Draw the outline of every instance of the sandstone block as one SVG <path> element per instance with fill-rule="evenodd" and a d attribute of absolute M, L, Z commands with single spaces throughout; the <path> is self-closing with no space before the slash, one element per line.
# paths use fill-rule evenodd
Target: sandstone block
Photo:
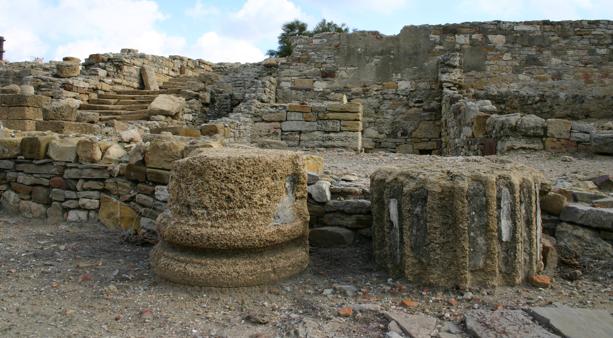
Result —
<path fill-rule="evenodd" d="M 170 171 L 166 170 L 156 169 L 150 168 L 146 168 L 145 176 L 147 181 L 149 181 L 155 183 L 164 184 L 168 184 L 170 179 Z"/>
<path fill-rule="evenodd" d="M 362 122 L 360 121 L 339 121 L 341 122 L 340 129 L 341 131 L 360 132 L 362 131 Z"/>
<path fill-rule="evenodd" d="M 99 129 L 96 125 L 88 123 L 77 122 L 61 121 L 36 121 L 36 131 L 51 131 L 60 134 L 96 134 Z"/>
<path fill-rule="evenodd" d="M 306 147 L 344 148 L 355 150 L 360 150 L 362 147 L 362 142 L 361 133 L 357 132 L 344 132 L 330 133 L 318 131 L 313 132 L 303 132 L 300 136 L 300 145 Z"/>
<path fill-rule="evenodd" d="M 20 94 L 21 91 L 20 86 L 19 86 L 15 84 L 10 84 L 0 88 L 0 94 Z"/>
<path fill-rule="evenodd" d="M 549 119 L 546 121 L 547 129 L 547 135 L 549 138 L 568 139 L 570 138 L 570 134 L 572 123 L 570 120 L 558 119 Z"/>
<path fill-rule="evenodd" d="M 544 147 L 545 145 L 545 150 L 553 152 L 577 152 L 577 143 L 568 139 L 549 138 L 545 138 Z"/>
<path fill-rule="evenodd" d="M 12 120 L 43 120 L 43 113 L 41 108 L 33 107 L 8 107 L 7 114 L 7 119 Z"/>
<path fill-rule="evenodd" d="M 99 145 L 96 141 L 88 139 L 80 139 L 77 143 L 76 151 L 80 163 L 94 163 L 100 161 L 102 157 L 102 152 Z"/>
<path fill-rule="evenodd" d="M 145 163 L 147 167 L 170 170 L 172 168 L 172 164 L 176 161 L 183 158 L 183 152 L 186 146 L 186 143 L 176 140 L 157 140 L 152 142 L 145 152 Z"/>
<path fill-rule="evenodd" d="M 550 192 L 550 193 L 544 196 L 543 197 L 540 202 L 541 208 L 544 211 L 555 216 L 559 216 L 561 212 L 566 205 L 567 204 L 567 200 L 565 196 L 554 192 Z"/>
<path fill-rule="evenodd" d="M 0 120 L 0 124 L 1 123 L 3 127 L 14 130 L 29 131 L 35 131 L 36 129 L 36 123 L 40 121 L 30 120 Z"/>
<path fill-rule="evenodd" d="M 74 162 L 77 156 L 77 144 L 80 139 L 76 138 L 66 138 L 64 139 L 56 139 L 50 142 L 47 152 L 48 157 L 55 161 Z"/>
<path fill-rule="evenodd" d="M 62 78 L 66 78 L 75 77 L 80 75 L 80 65 L 79 63 L 69 62 L 61 62 L 56 65 L 56 71 L 55 75 L 58 77 Z"/>
<path fill-rule="evenodd" d="M 288 107 L 288 111 L 291 112 L 310 113 L 312 112 L 311 106 L 304 104 L 289 104 Z"/>
<path fill-rule="evenodd" d="M 46 135 L 42 136 L 31 136 L 23 138 L 21 144 L 21 154 L 27 159 L 32 159 L 37 160 L 44 159 L 46 155 L 49 145 L 52 141 L 57 139 L 57 135 Z"/>
<path fill-rule="evenodd" d="M 362 104 L 360 103 L 350 102 L 352 103 L 336 103 L 328 104 L 325 109 L 329 112 L 336 112 L 355 113 L 359 113 L 361 116 L 362 110 Z"/>
<path fill-rule="evenodd" d="M 182 113 L 186 105 L 184 98 L 172 95 L 165 94 L 161 94 L 156 97 L 153 102 L 149 105 L 148 109 L 151 115 L 155 115 L 174 116 L 180 113 Z"/>
<path fill-rule="evenodd" d="M 116 143 L 115 143 L 111 145 L 111 146 L 107 148 L 102 159 L 103 162 L 111 163 L 120 161 L 123 158 L 128 154 L 123 147 Z"/>
<path fill-rule="evenodd" d="M 321 120 L 331 120 L 352 121 L 359 121 L 363 118 L 362 117 L 360 113 L 346 112 L 327 112 L 323 113 L 319 113 L 317 117 Z"/>
<path fill-rule="evenodd" d="M 0 106 L 5 106 L 14 107 L 18 106 L 23 107 L 33 107 L 42 108 L 50 103 L 51 99 L 47 96 L 33 95 L 0 95 Z"/>
<path fill-rule="evenodd" d="M 197 156 L 186 158 L 175 163 L 169 186 L 168 210 L 157 219 L 161 241 L 154 249 L 151 256 L 153 269 L 158 275 L 176 282 L 197 285 L 229 287 L 263 284 L 274 282 L 302 271 L 308 262 L 308 213 L 306 203 L 306 175 L 304 162 L 299 154 L 281 151 L 246 149 L 212 149 Z"/>
<path fill-rule="evenodd" d="M 72 98 L 65 98 L 67 99 L 56 100 L 52 101 L 50 105 L 45 106 L 43 110 L 43 116 L 44 120 L 76 121 L 77 115 L 77 110 L 81 102 Z"/>
<path fill-rule="evenodd" d="M 402 167 L 388 167 L 377 170 L 371 177 L 373 224 L 373 243 L 376 262 L 393 274 L 400 274 L 412 281 L 431 285 L 468 287 L 477 286 L 516 285 L 538 272 L 541 265 L 540 247 L 541 223 L 539 204 L 539 188 L 542 175 L 533 169 L 505 161 L 486 158 L 431 158 L 428 162 Z"/>
<path fill-rule="evenodd" d="M 544 136 L 546 121 L 535 115 L 531 114 L 529 115 L 522 116 L 519 120 L 517 124 L 517 129 L 520 134 L 525 136 L 542 137 Z"/>
<path fill-rule="evenodd" d="M 15 158 L 21 154 L 21 145 L 22 137 L 18 138 L 0 138 L 0 159 L 11 159 Z"/>
<path fill-rule="evenodd" d="M 268 122 L 281 122 L 286 120 L 287 118 L 287 113 L 283 111 L 284 112 L 269 112 L 262 114 L 262 120 Z"/>
<path fill-rule="evenodd" d="M 144 66 L 140 68 L 140 73 L 143 83 L 145 91 L 146 90 L 159 90 L 159 87 L 154 69 L 152 67 L 148 66 Z"/>
<path fill-rule="evenodd" d="M 322 157 L 314 155 L 305 155 L 304 158 L 307 173 L 323 174 L 324 166 L 324 161 Z"/>
<path fill-rule="evenodd" d="M 312 90 L 314 86 L 314 80 L 312 79 L 295 79 L 293 80 L 292 81 L 292 87 L 293 89 L 304 90 Z"/>
<path fill-rule="evenodd" d="M 139 215 L 131 207 L 126 204 L 115 199 L 108 195 L 102 194 L 99 201 L 100 205 L 98 213 L 99 221 L 106 226 L 111 229 L 136 230 L 139 225 Z"/>

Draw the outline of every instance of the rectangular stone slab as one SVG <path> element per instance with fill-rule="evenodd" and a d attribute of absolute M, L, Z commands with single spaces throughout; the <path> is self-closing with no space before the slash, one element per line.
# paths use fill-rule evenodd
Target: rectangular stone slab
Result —
<path fill-rule="evenodd" d="M 613 336 L 613 317 L 609 312 L 605 310 L 570 308 L 564 305 L 557 305 L 554 307 L 543 307 L 531 308 L 527 310 L 537 321 L 546 326 L 550 327 L 555 331 L 566 337 L 573 338 L 587 337 L 594 338 L 609 338 Z"/>

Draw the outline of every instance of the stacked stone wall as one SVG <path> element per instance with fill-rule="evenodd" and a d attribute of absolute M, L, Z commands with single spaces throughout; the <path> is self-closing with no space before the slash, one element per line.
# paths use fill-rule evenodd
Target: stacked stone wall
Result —
<path fill-rule="evenodd" d="M 407 150 L 416 143 L 413 134 L 420 122 L 429 121 L 440 123 L 443 99 L 442 84 L 450 80 L 440 75 L 440 58 L 450 54 L 457 54 L 460 75 L 456 87 L 461 94 L 473 100 L 490 100 L 501 114 L 514 113 L 533 114 L 542 118 L 563 118 L 573 120 L 611 118 L 613 86 L 610 77 L 613 66 L 610 47 L 612 39 L 613 22 L 603 21 L 578 21 L 490 22 L 427 26 L 407 26 L 398 35 L 385 36 L 375 32 L 359 32 L 348 34 L 326 33 L 310 37 L 300 37 L 295 40 L 295 51 L 285 64 L 280 64 L 277 97 L 279 102 L 328 100 L 344 93 L 351 100 L 361 100 L 364 105 L 364 143 L 366 148 L 381 148 L 398 151 Z M 436 136 L 437 128 L 427 128 Z"/>

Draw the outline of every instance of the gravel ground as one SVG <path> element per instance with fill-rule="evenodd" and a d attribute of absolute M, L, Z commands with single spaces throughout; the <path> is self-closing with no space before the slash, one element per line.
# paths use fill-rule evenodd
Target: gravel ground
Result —
<path fill-rule="evenodd" d="M 557 302 L 579 307 L 603 308 L 613 312 L 613 273 L 609 271 L 589 271 L 580 280 L 569 282 L 555 275 L 553 287 L 546 289 L 524 286 L 513 288 L 454 290 L 422 288 L 400 280 L 391 279 L 374 266 L 368 238 L 362 238 L 353 247 L 333 249 L 311 249 L 311 263 L 305 272 L 278 285 L 235 289 L 218 289 L 180 286 L 156 279 L 149 268 L 148 253 L 151 247 L 135 245 L 123 240 L 121 233 L 108 230 L 97 224 L 49 225 L 2 214 L 0 223 L 0 337 L 266 337 L 285 336 L 336 337 L 382 337 L 387 330 L 387 321 L 380 310 L 395 309 L 411 313 L 419 312 L 438 317 L 440 323 L 453 322 L 462 327 L 463 313 L 471 309 L 520 308 Z M 509 157 L 544 170 L 549 179 L 565 176 L 575 180 L 613 171 L 613 157 L 578 158 L 566 163 L 560 157 L 546 154 L 512 155 Z M 356 173 L 364 182 L 377 166 L 407 163 L 428 157 L 379 153 L 359 155 L 335 151 L 319 152 L 326 160 L 326 169 L 334 174 Z M 355 312 L 348 318 L 337 315 L 338 308 L 351 305 Z M 404 308 L 398 304 L 407 298 L 418 303 L 414 308 Z"/>

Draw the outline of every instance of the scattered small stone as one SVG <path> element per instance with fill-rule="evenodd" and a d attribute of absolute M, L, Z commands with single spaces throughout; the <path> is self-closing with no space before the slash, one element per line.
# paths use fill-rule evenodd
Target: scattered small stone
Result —
<path fill-rule="evenodd" d="M 551 286 L 552 281 L 551 277 L 544 275 L 533 275 L 529 277 L 529 281 L 532 286 L 538 287 L 547 288 Z"/>
<path fill-rule="evenodd" d="M 351 317 L 353 313 L 353 311 L 352 307 L 340 307 L 337 312 L 340 317 Z"/>
<path fill-rule="evenodd" d="M 405 299 L 400 302 L 400 305 L 406 308 L 414 308 L 420 305 L 419 304 L 419 303 L 410 299 Z"/>

